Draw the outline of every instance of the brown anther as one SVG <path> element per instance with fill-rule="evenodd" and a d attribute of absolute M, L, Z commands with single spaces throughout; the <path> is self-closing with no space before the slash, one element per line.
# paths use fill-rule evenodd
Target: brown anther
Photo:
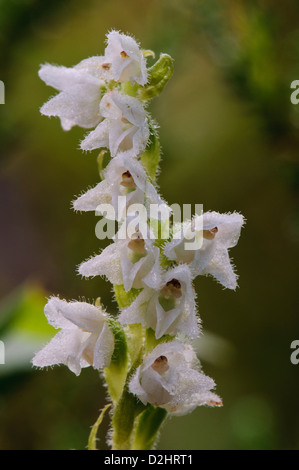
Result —
<path fill-rule="evenodd" d="M 206 240 L 211 240 L 215 238 L 216 233 L 218 232 L 218 229 L 219 228 L 215 227 L 209 230 L 203 230 L 203 238 L 208 239 Z"/>
<path fill-rule="evenodd" d="M 136 188 L 136 185 L 132 176 L 130 172 L 128 171 L 127 171 L 122 174 L 122 180 L 120 184 L 125 187 L 128 188 Z"/>
<path fill-rule="evenodd" d="M 107 101 L 106 106 L 108 108 L 110 108 L 111 104 L 109 101 Z"/>
<path fill-rule="evenodd" d="M 164 296 L 166 298 L 179 298 L 182 296 L 181 283 L 176 279 L 172 279 L 171 281 L 167 282 L 165 286 L 162 288 L 160 292 L 162 296 Z"/>
<path fill-rule="evenodd" d="M 130 241 L 128 244 L 128 248 L 132 250 L 134 253 L 139 254 L 146 254 L 145 242 L 140 232 L 138 231 L 136 231 L 132 236 Z"/>
<path fill-rule="evenodd" d="M 153 369 L 161 375 L 169 369 L 168 360 L 166 356 L 161 355 L 161 356 L 157 358 L 151 366 L 152 368 Z"/>
<path fill-rule="evenodd" d="M 111 69 L 112 65 L 111 63 L 104 63 L 103 65 L 102 63 L 102 67 L 104 70 L 108 70 L 107 71 Z"/>
<path fill-rule="evenodd" d="M 121 51 L 120 53 L 121 57 L 126 58 L 130 57 L 129 56 L 125 51 Z"/>

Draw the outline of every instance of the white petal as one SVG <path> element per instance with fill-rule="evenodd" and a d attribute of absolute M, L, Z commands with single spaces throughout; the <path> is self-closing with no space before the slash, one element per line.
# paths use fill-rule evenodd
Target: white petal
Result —
<path fill-rule="evenodd" d="M 43 105 L 40 111 L 43 115 L 50 116 L 56 116 L 61 118 L 62 123 L 64 130 L 68 130 L 73 126 L 77 125 L 83 128 L 91 128 L 97 126 L 101 120 L 101 117 L 99 111 L 100 89 L 96 89 L 95 93 L 86 94 L 86 87 L 83 85 L 78 85 L 72 89 L 73 94 L 64 92 L 60 93 Z"/>
<path fill-rule="evenodd" d="M 104 120 L 97 126 L 95 130 L 89 133 L 81 143 L 81 146 L 80 144 L 82 150 L 92 150 L 103 147 L 108 147 L 109 145 L 108 133 L 109 131 L 109 122 L 106 121 L 108 120 Z"/>
<path fill-rule="evenodd" d="M 111 182 L 105 179 L 96 186 L 80 196 L 72 202 L 74 210 L 79 211 L 95 211 L 100 204 L 106 204 L 111 202 Z"/>
<path fill-rule="evenodd" d="M 77 70 L 74 68 L 69 68 L 61 66 L 54 66 L 46 64 L 41 67 L 39 74 L 40 78 L 48 85 L 60 91 L 64 91 L 69 89 L 75 85 L 91 85 L 99 87 L 103 84 L 102 80 L 96 78 L 85 72 L 81 70 Z"/>
<path fill-rule="evenodd" d="M 151 289 L 145 288 L 129 306 L 123 310 L 119 316 L 118 321 L 122 324 L 134 324 L 141 323 L 145 327 L 147 324 L 147 320 L 146 316 L 149 302 L 151 298 L 156 292 Z"/>
<path fill-rule="evenodd" d="M 121 285 L 122 283 L 122 276 L 120 266 L 120 262 L 119 247 L 116 243 L 112 243 L 107 247 L 103 250 L 101 254 L 91 258 L 87 261 L 83 262 L 79 267 L 79 273 L 83 276 L 88 277 L 100 275 L 101 276 L 106 276 L 112 284 Z"/>
<path fill-rule="evenodd" d="M 74 324 L 83 330 L 89 332 L 97 332 L 101 330 L 104 324 L 106 319 L 105 314 L 101 308 L 90 304 L 85 302 L 66 302 L 63 309 L 62 313 L 64 317 Z"/>
<path fill-rule="evenodd" d="M 153 246 L 152 242 L 149 240 L 145 240 L 145 245 L 146 255 L 136 262 L 132 263 L 129 257 L 132 251 L 128 248 L 127 244 L 123 245 L 123 249 L 121 251 L 121 256 L 120 260 L 123 279 L 123 284 L 126 292 L 128 292 L 132 287 L 138 289 L 145 286 L 143 285 L 151 282 L 151 286 L 160 285 L 161 281 L 161 271 L 159 259 L 159 249 Z"/>
<path fill-rule="evenodd" d="M 51 297 L 45 307 L 44 311 L 48 321 L 48 323 L 57 329 L 63 328 L 68 329 L 74 329 L 74 325 L 70 321 L 66 319 L 64 315 L 64 311 L 68 308 L 68 302 L 57 297 Z"/>
<path fill-rule="evenodd" d="M 227 248 L 233 247 L 237 244 L 240 234 L 241 229 L 245 222 L 244 217 L 240 214 L 235 212 L 227 214 L 220 214 L 216 212 L 206 212 L 203 217 L 203 229 L 209 229 L 214 227 L 218 227 L 218 232 L 216 235 L 215 239 L 218 239 L 221 244 Z"/>
<path fill-rule="evenodd" d="M 157 299 L 156 308 L 157 316 L 156 335 L 157 339 L 166 334 L 174 335 L 180 332 L 183 333 L 192 338 L 196 338 L 199 333 L 199 320 L 196 315 L 195 291 L 192 284 L 191 272 L 187 265 L 180 265 L 166 272 L 164 279 L 164 284 L 174 279 L 178 280 L 181 284 L 182 296 L 178 301 L 177 306 L 172 310 L 165 312 Z"/>
<path fill-rule="evenodd" d="M 148 274 L 142 276 L 142 280 L 145 285 L 151 288 L 156 290 L 160 288 L 162 284 L 162 269 L 160 263 L 160 251 L 158 247 L 153 246 L 149 240 L 146 240 L 146 246 L 147 246 L 151 256 L 151 260 L 152 266 L 148 273 Z"/>
<path fill-rule="evenodd" d="M 104 367 L 109 367 L 114 350 L 114 336 L 112 332 L 107 323 L 105 323 L 96 343 L 94 351 L 94 361 L 93 365 L 95 369 L 100 369 Z"/>
<path fill-rule="evenodd" d="M 136 371 L 131 380 L 129 384 L 129 392 L 137 396 L 140 401 L 146 406 L 148 402 L 148 398 L 147 393 L 143 388 L 140 383 L 140 378 L 141 366 L 139 366 Z"/>
<path fill-rule="evenodd" d="M 94 56 L 87 59 L 82 60 L 81 62 L 74 67 L 76 70 L 82 70 L 90 75 L 94 76 L 94 77 L 103 79 L 107 81 L 113 80 L 112 79 L 112 75 L 110 70 L 104 65 L 108 65 L 105 57 L 103 56 Z"/>
<path fill-rule="evenodd" d="M 146 120 L 146 113 L 141 103 L 137 98 L 117 92 L 118 91 L 112 91 L 110 96 L 112 100 L 116 106 L 130 123 L 137 127 L 143 126 Z"/>
<path fill-rule="evenodd" d="M 35 355 L 32 362 L 35 367 L 44 367 L 63 364 L 69 367 L 71 371 L 78 375 L 81 373 L 81 367 L 87 367 L 88 365 L 85 360 L 81 360 L 82 344 L 89 335 L 88 333 L 84 333 L 78 329 L 73 330 L 61 330 L 51 341 L 51 342 Z"/>
<path fill-rule="evenodd" d="M 220 406 L 221 402 L 220 398 L 210 391 L 215 387 L 214 381 L 202 373 L 198 371 L 198 360 L 192 347 L 181 343 L 177 341 L 167 343 L 163 343 L 159 345 L 144 359 L 143 363 L 137 370 L 129 384 L 129 389 L 131 393 L 136 394 L 139 399 L 145 404 L 149 402 L 154 405 L 163 407 L 172 414 L 182 415 L 188 413 L 197 406 L 201 405 Z M 166 361 L 167 368 L 159 370 L 152 367 L 156 360 L 162 360 Z"/>
<path fill-rule="evenodd" d="M 141 51 L 136 41 L 131 37 L 120 33 L 116 31 L 111 31 L 107 37 L 107 46 L 105 52 L 105 56 L 107 60 L 112 62 L 112 72 L 114 80 L 125 81 L 135 81 L 143 86 L 147 80 L 146 62 Z M 126 52 L 127 57 L 122 57 L 121 52 Z"/>
<path fill-rule="evenodd" d="M 237 281 L 238 277 L 234 271 L 233 266 L 231 263 L 227 250 L 218 250 L 212 260 L 202 273 L 204 275 L 211 275 L 217 279 L 219 283 L 220 283 L 226 288 L 234 290 L 237 288 Z"/>

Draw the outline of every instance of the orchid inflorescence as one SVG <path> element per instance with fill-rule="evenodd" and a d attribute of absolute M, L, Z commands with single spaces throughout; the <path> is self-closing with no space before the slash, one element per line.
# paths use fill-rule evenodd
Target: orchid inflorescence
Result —
<path fill-rule="evenodd" d="M 110 245 L 99 254 L 83 262 L 77 270 L 83 277 L 104 276 L 112 283 L 120 312 L 117 318 L 106 312 L 99 298 L 93 304 L 76 301 L 69 302 L 52 296 L 45 307 L 45 314 L 50 324 L 61 331 L 32 359 L 35 366 L 42 367 L 64 364 L 78 376 L 84 367 L 90 366 L 102 372 L 106 382 L 112 417 L 111 444 L 113 449 L 149 449 L 154 445 L 160 425 L 168 415 L 184 415 L 200 405 L 221 406 L 223 401 L 213 392 L 216 383 L 202 372 L 194 349 L 188 342 L 199 337 L 201 325 L 197 312 L 196 299 L 193 281 L 198 275 L 211 275 L 226 288 L 236 289 L 237 279 L 227 251 L 237 244 L 244 218 L 240 213 L 221 214 L 210 212 L 195 215 L 191 220 L 173 224 L 165 240 L 162 235 L 164 223 L 170 223 L 171 211 L 158 193 L 156 179 L 161 152 L 156 124 L 148 113 L 147 106 L 150 100 L 161 93 L 172 74 L 174 60 L 168 55 L 163 53 L 151 68 L 146 65 L 147 57 L 155 54 L 142 50 L 133 37 L 112 30 L 107 36 L 107 45 L 104 56 L 91 57 L 70 68 L 48 65 L 42 65 L 39 75 L 46 83 L 60 92 L 41 107 L 41 114 L 59 117 L 64 131 L 76 126 L 91 130 L 81 143 L 81 150 L 88 151 L 100 149 L 99 162 L 102 181 L 72 202 L 75 211 L 96 211 L 102 205 L 111 205 L 120 228 Z M 138 224 L 130 235 L 118 236 L 133 221 L 126 209 L 142 203 L 147 212 L 145 227 Z M 154 237 L 148 208 L 153 204 L 162 205 L 166 211 L 155 222 L 159 229 Z M 191 233 L 198 243 L 188 247 Z M 110 157 L 109 163 L 104 167 L 104 157 Z"/>

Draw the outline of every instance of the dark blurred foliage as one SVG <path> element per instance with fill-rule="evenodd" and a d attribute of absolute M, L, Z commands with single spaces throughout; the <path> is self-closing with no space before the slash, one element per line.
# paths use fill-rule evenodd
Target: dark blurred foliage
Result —
<path fill-rule="evenodd" d="M 299 220 L 298 209 L 298 145 L 299 107 L 290 103 L 290 83 L 299 78 L 299 3 L 293 0 L 283 2 L 211 0 L 112 0 L 108 1 L 50 0 L 0 0 L 0 78 L 6 84 L 6 104 L 0 106 L 1 172 L 1 241 L 0 294 L 3 300 L 0 310 L 0 337 L 7 346 L 7 364 L 0 367 L 0 449 L 44 449 L 85 448 L 89 430 L 106 398 L 98 373 L 86 369 L 78 379 L 65 368 L 39 372 L 30 370 L 30 356 L 53 335 L 42 316 L 46 295 L 57 294 L 66 299 L 101 297 L 109 312 L 116 312 L 109 284 L 100 279 L 82 280 L 75 272 L 76 265 L 106 245 L 95 238 L 94 230 L 97 220 L 93 214 L 74 214 L 70 209 L 70 202 L 74 196 L 98 181 L 96 154 L 84 155 L 77 148 L 84 134 L 79 128 L 64 134 L 58 120 L 41 117 L 38 109 L 54 92 L 38 79 L 39 64 L 46 62 L 72 66 L 86 57 L 102 53 L 106 31 L 113 28 L 134 34 L 144 48 L 171 54 L 175 60 L 175 74 L 161 97 L 152 102 L 151 111 L 161 126 L 160 133 L 164 156 L 159 183 L 161 192 L 169 203 L 203 203 L 205 210 L 241 211 L 248 221 L 237 247 L 231 251 L 241 280 L 237 292 L 224 291 L 210 277 L 196 280 L 199 310 L 207 334 L 198 345 L 204 371 L 214 378 L 225 405 L 222 409 L 198 409 L 190 415 L 169 420 L 162 433 L 159 449 L 299 449 L 298 367 L 290 363 L 290 343 L 299 336 L 299 320 L 297 314 L 297 268 Z M 103 435 L 107 429 L 108 419 L 104 419 Z M 103 437 L 99 446 L 106 446 Z"/>

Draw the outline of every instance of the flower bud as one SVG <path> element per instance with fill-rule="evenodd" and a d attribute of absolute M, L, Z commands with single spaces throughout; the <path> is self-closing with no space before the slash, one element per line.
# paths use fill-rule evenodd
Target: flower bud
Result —
<path fill-rule="evenodd" d="M 152 67 L 148 69 L 148 80 L 145 86 L 139 88 L 138 93 L 138 97 L 142 100 L 147 101 L 157 96 L 161 93 L 171 77 L 173 73 L 174 65 L 173 67 L 174 62 L 171 56 L 167 54 L 161 54 L 158 60 Z"/>

